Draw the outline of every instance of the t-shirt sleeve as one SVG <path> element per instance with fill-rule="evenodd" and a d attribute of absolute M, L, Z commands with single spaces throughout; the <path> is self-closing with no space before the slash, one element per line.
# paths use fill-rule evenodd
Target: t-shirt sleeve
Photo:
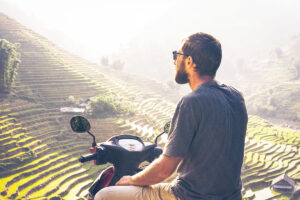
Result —
<path fill-rule="evenodd" d="M 167 156 L 174 157 L 179 157 L 184 158 L 187 154 L 197 129 L 197 121 L 195 118 L 195 114 L 194 112 L 192 99 L 188 98 L 182 98 L 179 102 L 175 111 L 173 118 L 172 118 L 170 130 L 168 135 L 168 139 L 166 145 L 165 145 L 163 154 Z"/>

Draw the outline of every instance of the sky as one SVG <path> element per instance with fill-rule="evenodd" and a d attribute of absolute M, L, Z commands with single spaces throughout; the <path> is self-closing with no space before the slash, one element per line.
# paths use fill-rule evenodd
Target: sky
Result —
<path fill-rule="evenodd" d="M 73 47 L 76 51 L 80 51 L 80 48 L 95 50 L 98 51 L 89 57 L 93 58 L 102 54 L 110 54 L 117 51 L 120 47 L 133 38 L 152 20 L 158 17 L 175 3 L 164 1 L 142 1 L 128 0 L 130 1 L 114 0 L 107 1 L 99 0 L 42 0 L 28 0 L 24 1 L 20 0 L 0 0 L 13 8 L 9 10 L 2 7 L 0 11 L 6 13 L 26 25 L 49 37 L 60 42 L 62 46 L 70 46 L 73 42 Z M 63 36 L 61 41 L 58 40 L 60 36 Z M 85 53 L 83 49 L 83 54 Z"/>
<path fill-rule="evenodd" d="M 182 39 L 196 32 L 205 32 L 213 35 L 222 42 L 224 70 L 233 65 L 239 58 L 249 62 L 253 59 L 267 55 L 271 49 L 284 46 L 292 36 L 300 32 L 300 2 L 296 0 L 215 0 L 208 1 L 200 0 L 188 0 L 182 1 L 174 0 L 81 0 L 0 0 L 0 11 L 15 19 L 19 22 L 48 38 L 67 50 L 94 62 L 98 63 L 102 56 L 108 56 L 113 59 L 121 59 L 125 64 L 125 71 L 142 73 L 161 78 L 160 74 L 167 74 L 173 65 L 170 52 L 177 49 Z"/>

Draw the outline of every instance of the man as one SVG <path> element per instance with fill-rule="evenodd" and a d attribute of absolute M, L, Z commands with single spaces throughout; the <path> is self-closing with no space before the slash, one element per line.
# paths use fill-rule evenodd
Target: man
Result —
<path fill-rule="evenodd" d="M 182 98 L 179 102 L 172 120 L 167 142 L 162 155 L 141 172 L 133 176 L 123 176 L 115 186 L 108 187 L 98 192 L 95 198 L 97 200 L 144 200 L 148 199 L 179 200 L 224 200 L 241 200 L 241 181 L 240 176 L 243 159 L 246 128 L 248 119 L 243 97 L 238 91 L 231 87 L 216 82 L 215 78 L 216 72 L 220 65 L 222 56 L 221 45 L 213 36 L 203 33 L 196 33 L 187 38 L 178 52 L 173 52 L 174 63 L 176 67 L 176 82 L 180 84 L 189 83 L 192 92 Z M 160 183 L 170 176 L 177 169 L 178 177 L 171 183 Z"/>

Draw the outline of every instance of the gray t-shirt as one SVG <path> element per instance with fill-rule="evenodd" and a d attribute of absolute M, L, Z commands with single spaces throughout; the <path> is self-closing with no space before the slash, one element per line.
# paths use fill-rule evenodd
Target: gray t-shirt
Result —
<path fill-rule="evenodd" d="M 244 152 L 244 144 L 248 117 L 243 97 L 236 89 L 216 82 L 206 82 L 198 87 L 196 90 L 183 97 L 179 102 L 172 120 L 167 142 L 164 149 L 164 155 L 184 158 L 177 170 L 178 177 L 174 182 L 172 189 L 175 195 L 182 200 L 241 200 L 241 187 L 242 187 L 240 175 Z"/>

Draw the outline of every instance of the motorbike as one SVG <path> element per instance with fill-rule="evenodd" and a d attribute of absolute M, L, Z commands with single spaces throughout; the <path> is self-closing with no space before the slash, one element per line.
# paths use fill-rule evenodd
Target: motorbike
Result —
<path fill-rule="evenodd" d="M 101 143 L 97 143 L 94 135 L 90 131 L 91 127 L 89 121 L 85 118 L 81 116 L 76 116 L 71 118 L 70 123 L 71 127 L 74 132 L 81 133 L 87 133 L 93 138 L 92 147 L 90 147 L 90 154 L 84 155 L 79 158 L 79 162 L 84 163 L 84 162 L 93 161 L 95 165 L 102 165 L 108 163 L 113 164 L 101 172 L 97 179 L 93 182 L 89 189 L 88 199 L 93 200 L 97 192 L 106 187 L 115 185 L 120 179 L 122 177 L 126 175 L 133 175 L 137 173 L 143 169 L 138 168 L 140 164 L 146 161 L 151 162 L 162 154 L 162 148 L 157 145 L 158 138 L 164 133 L 168 133 L 170 125 L 170 122 L 167 122 L 164 127 L 164 131 L 156 136 L 154 143 L 150 142 L 144 142 L 140 137 L 132 135 L 123 134 L 111 137 L 106 141 Z"/>

